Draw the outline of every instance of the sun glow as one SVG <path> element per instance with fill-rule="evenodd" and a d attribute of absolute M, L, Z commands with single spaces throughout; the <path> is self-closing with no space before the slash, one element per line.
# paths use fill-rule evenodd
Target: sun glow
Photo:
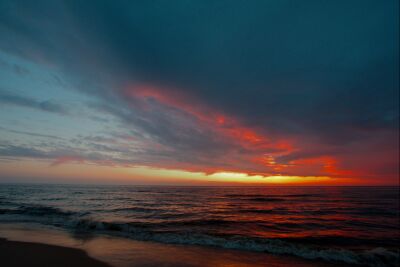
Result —
<path fill-rule="evenodd" d="M 292 184 L 310 183 L 327 182 L 332 181 L 332 178 L 325 176 L 286 176 L 276 175 L 272 176 L 254 175 L 249 175 L 245 173 L 225 172 L 219 172 L 208 176 L 219 181 L 227 182 L 250 183 L 254 183 L 277 184 L 289 184 L 294 183 Z"/>
<path fill-rule="evenodd" d="M 243 172 L 221 171 L 211 172 L 193 171 L 150 167 L 144 166 L 127 166 L 123 167 L 107 166 L 78 162 L 66 162 L 62 164 L 54 165 L 45 160 L 41 161 L 24 160 L 17 162 L 0 162 L 0 168 L 5 175 L 16 178 L 30 177 L 39 181 L 51 182 L 55 180 L 65 182 L 87 182 L 133 184 L 203 185 L 300 185 L 329 185 L 352 184 L 359 184 L 360 181 L 348 178 L 338 178 L 326 176 L 303 176 L 248 174 Z"/>

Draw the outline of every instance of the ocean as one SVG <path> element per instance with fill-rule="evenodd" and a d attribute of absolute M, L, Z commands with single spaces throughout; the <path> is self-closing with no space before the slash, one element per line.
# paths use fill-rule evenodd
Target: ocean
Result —
<path fill-rule="evenodd" d="M 82 234 L 115 236 L 143 241 L 224 248 L 280 255 L 288 255 L 300 258 L 346 264 L 375 267 L 399 265 L 399 187 L 199 187 L 80 185 L 44 185 L 0 184 L 0 223 L 9 224 L 17 223 L 34 224 L 62 229 L 76 235 Z"/>

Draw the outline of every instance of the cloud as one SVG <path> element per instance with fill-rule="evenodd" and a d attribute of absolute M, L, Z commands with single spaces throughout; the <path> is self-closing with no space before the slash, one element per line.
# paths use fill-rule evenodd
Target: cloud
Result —
<path fill-rule="evenodd" d="M 40 150 L 34 148 L 26 147 L 11 145 L 2 145 L 0 148 L 0 155 L 4 157 L 20 157 L 41 158 L 46 158 L 46 153 Z"/>
<path fill-rule="evenodd" d="M 36 133 L 32 132 L 24 131 L 22 131 L 10 129 L 5 128 L 0 126 L 0 130 L 6 131 L 8 132 L 20 134 L 36 137 L 48 138 L 55 139 L 61 139 L 60 137 L 52 135 Z"/>
<path fill-rule="evenodd" d="M 3 158 L 27 158 L 39 160 L 43 160 L 52 161 L 51 166 L 56 166 L 64 163 L 71 162 L 83 162 L 86 160 L 96 163 L 97 162 L 105 162 L 110 158 L 100 152 L 96 152 L 90 151 L 84 148 L 70 147 L 66 147 L 59 143 L 41 143 L 39 144 L 33 144 L 29 145 L 19 144 L 4 144 L 0 145 L 0 156 Z M 116 163 L 119 159 L 115 159 Z"/>
<path fill-rule="evenodd" d="M 2 91 L 0 91 L 0 103 L 10 105 L 20 106 L 53 113 L 61 114 L 63 115 L 68 114 L 68 110 L 62 105 L 52 102 L 51 100 L 39 101 L 32 98 L 18 95 Z"/>
<path fill-rule="evenodd" d="M 80 1 L 66 1 L 56 5 L 53 1 L 43 1 L 39 4 L 3 1 L 0 13 L 2 39 L 0 49 L 41 64 L 52 66 L 67 76 L 74 89 L 93 98 L 90 108 L 110 119 L 96 121 L 103 123 L 118 122 L 118 131 L 132 139 L 126 140 L 113 136 L 114 141 L 79 139 L 86 146 L 88 158 L 91 151 L 103 155 L 92 160 L 111 160 L 119 164 L 127 164 L 212 171 L 221 170 L 268 174 L 347 175 L 365 176 L 361 162 L 375 162 L 369 172 L 379 176 L 381 167 L 391 165 L 398 149 L 399 94 L 398 13 L 398 1 L 331 2 L 309 1 L 300 4 L 289 1 L 203 1 L 199 2 L 177 1 L 171 4 L 163 1 L 142 2 L 120 1 L 116 4 L 108 1 L 97 1 L 96 5 Z M 50 101 L 41 101 L 11 94 L 0 93 L 0 102 L 62 114 L 68 113 L 65 107 Z"/>
<path fill-rule="evenodd" d="M 54 161 L 52 162 L 50 166 L 56 166 L 67 163 L 74 162 L 84 163 L 84 159 L 80 158 L 81 157 L 67 156 L 61 156 L 63 157 L 59 157 Z"/>

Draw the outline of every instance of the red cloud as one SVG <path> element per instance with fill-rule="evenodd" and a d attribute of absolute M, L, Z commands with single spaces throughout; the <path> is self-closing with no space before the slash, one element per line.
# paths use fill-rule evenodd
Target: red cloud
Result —
<path fill-rule="evenodd" d="M 179 111 L 192 117 L 202 127 L 210 129 L 224 139 L 228 139 L 239 148 L 250 152 L 253 156 L 241 157 L 235 160 L 247 160 L 249 167 L 246 171 L 247 173 L 252 172 L 255 174 L 275 174 L 281 172 L 288 172 L 296 175 L 296 169 L 309 175 L 313 172 L 317 170 L 319 175 L 325 175 L 338 176 L 350 174 L 350 172 L 338 169 L 337 164 L 337 159 L 332 156 L 302 160 L 296 160 L 287 164 L 277 163 L 273 160 L 275 156 L 287 155 L 299 149 L 296 145 L 294 140 L 286 138 L 271 138 L 258 130 L 247 126 L 231 116 L 222 112 L 211 108 L 206 105 L 200 105 L 193 96 L 187 95 L 177 90 L 171 89 L 165 90 L 151 85 L 143 84 L 137 84 L 127 88 L 124 92 L 124 95 L 144 109 L 149 109 L 149 101 L 154 101 L 160 104 Z M 180 162 L 177 162 L 180 168 L 188 170 L 203 171 L 209 173 L 220 171 L 227 171 L 224 167 L 219 168 L 214 166 L 210 168 L 206 166 L 194 166 Z M 244 170 L 239 168 L 233 170 L 232 166 L 228 171 L 234 171 L 243 172 Z M 235 163 L 230 161 L 229 157 L 226 157 L 226 162 L 235 165 Z M 310 166 L 311 173 L 303 169 Z M 241 166 L 246 165 L 241 162 Z"/>

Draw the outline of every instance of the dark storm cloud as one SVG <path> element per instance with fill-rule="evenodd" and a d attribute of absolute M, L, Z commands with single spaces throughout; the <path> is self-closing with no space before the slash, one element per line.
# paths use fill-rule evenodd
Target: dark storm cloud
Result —
<path fill-rule="evenodd" d="M 283 163 L 294 159 L 331 154 L 338 155 L 363 142 L 370 142 L 370 135 L 380 132 L 397 132 L 399 116 L 398 1 L 214 1 L 100 1 L 89 1 L 1 1 L 0 6 L 0 31 L 4 37 L 0 42 L 0 48 L 8 53 L 16 54 L 42 64 L 55 65 L 70 76 L 77 89 L 96 97 L 100 103 L 95 108 L 100 112 L 110 114 L 120 120 L 128 130 L 135 130 L 170 149 L 169 154 L 183 161 L 197 158 L 201 162 L 207 153 L 219 158 L 233 149 L 230 141 L 217 136 L 213 130 L 196 125 L 180 113 L 164 106 L 148 111 L 136 110 L 123 94 L 124 87 L 136 82 L 145 82 L 158 86 L 164 94 L 169 94 L 169 87 L 211 108 L 233 116 L 248 126 L 253 127 L 270 136 L 295 137 L 297 141 L 316 147 L 281 157 Z M 4 103 L 12 103 L 57 112 L 57 106 L 20 97 L 0 96 Z M 235 149 L 236 153 L 251 153 Z"/>
<path fill-rule="evenodd" d="M 122 1 L 116 3 L 109 1 L 98 1 L 94 7 L 92 2 L 75 1 L 57 2 L 34 2 L 13 1 L 3 3 L 3 26 L 9 33 L 10 41 L 24 39 L 23 47 L 11 48 L 10 42 L 4 42 L 6 47 L 27 54 L 34 48 L 50 60 L 60 62 L 70 67 L 82 64 L 79 69 L 86 68 L 83 73 L 102 72 L 113 72 L 113 85 L 120 85 L 133 79 L 177 85 L 209 103 L 236 114 L 251 123 L 268 126 L 278 131 L 310 131 L 333 138 L 337 135 L 330 131 L 339 128 L 345 131 L 352 127 L 369 128 L 395 127 L 398 120 L 398 75 L 398 50 L 397 1 L 309 1 L 301 3 L 297 1 L 177 1 L 146 1 L 142 2 Z M 8 13 L 15 5 L 21 12 L 21 19 Z M 349 132 L 336 131 L 340 139 Z M 96 61 L 103 61 L 100 69 L 96 65 Z"/>
<path fill-rule="evenodd" d="M 77 17 L 86 36 L 92 38 L 118 62 L 120 74 L 135 74 L 135 78 L 177 85 L 209 103 L 242 117 L 246 121 L 281 131 L 310 132 L 332 138 L 347 139 L 349 128 L 378 128 L 395 127 L 398 120 L 398 75 L 398 27 L 395 1 L 349 1 L 345 2 L 309 1 L 301 3 L 294 1 L 238 1 L 196 2 L 178 1 L 173 4 L 166 2 L 146 2 L 140 4 L 122 1 L 119 6 L 105 0 L 94 9 L 90 3 L 70 5 L 73 14 Z"/>

